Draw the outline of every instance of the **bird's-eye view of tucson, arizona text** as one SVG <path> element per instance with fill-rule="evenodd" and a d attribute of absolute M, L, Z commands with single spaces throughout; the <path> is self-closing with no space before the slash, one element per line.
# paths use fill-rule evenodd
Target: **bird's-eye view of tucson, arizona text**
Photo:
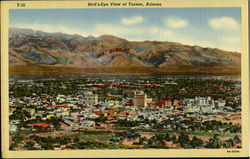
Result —
<path fill-rule="evenodd" d="M 142 8 L 42 9 L 9 9 L 9 48 L 8 52 L 9 80 L 8 92 L 9 140 L 9 150 L 14 151 L 41 150 L 73 150 L 114 149 L 242 149 L 242 122 L 241 117 L 242 109 L 241 86 L 241 9 L 236 7 L 226 8 L 206 8 Z"/>

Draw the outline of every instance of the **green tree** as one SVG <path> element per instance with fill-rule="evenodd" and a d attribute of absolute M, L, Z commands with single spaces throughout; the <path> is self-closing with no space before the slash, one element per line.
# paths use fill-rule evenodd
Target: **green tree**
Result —
<path fill-rule="evenodd" d="M 177 143 L 177 139 L 175 135 L 173 135 L 171 139 L 174 144 L 176 144 Z"/>
<path fill-rule="evenodd" d="M 184 133 L 181 133 L 179 136 L 178 141 L 182 147 L 185 145 L 190 144 L 190 141 L 188 135 Z"/>
<path fill-rule="evenodd" d="M 192 147 L 195 148 L 199 147 L 203 145 L 203 141 L 195 136 L 194 136 L 190 144 L 191 144 Z"/>
<path fill-rule="evenodd" d="M 238 142 L 240 140 L 240 136 L 239 135 L 235 135 L 234 138 L 234 142 Z"/>
<path fill-rule="evenodd" d="M 139 138 L 139 142 L 141 146 L 142 145 L 147 141 L 147 138 L 145 137 L 141 138 Z"/>
<path fill-rule="evenodd" d="M 95 122 L 99 122 L 104 123 L 107 119 L 107 117 L 103 114 L 98 117 L 100 118 L 95 119 Z"/>
<path fill-rule="evenodd" d="M 168 141 L 168 142 L 172 140 L 171 139 L 170 136 L 167 132 L 164 137 L 164 139 Z"/>
<path fill-rule="evenodd" d="M 34 150 L 35 148 L 34 147 L 35 143 L 31 141 L 30 141 L 26 143 L 24 147 L 28 149 L 29 150 Z"/>

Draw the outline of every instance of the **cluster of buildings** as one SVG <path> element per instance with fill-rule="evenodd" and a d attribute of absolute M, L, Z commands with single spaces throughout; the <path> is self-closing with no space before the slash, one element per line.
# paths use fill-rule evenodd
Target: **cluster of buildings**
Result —
<path fill-rule="evenodd" d="M 132 89 L 126 85 L 122 85 L 122 93 L 118 95 L 113 95 L 110 93 L 106 93 L 104 97 L 111 97 L 113 98 L 108 98 L 104 101 L 96 94 L 92 92 L 95 90 L 108 87 L 116 90 L 119 84 L 129 84 L 122 80 L 121 83 L 115 84 L 109 84 L 99 85 L 87 84 L 83 86 L 85 90 L 78 91 L 76 94 L 68 95 L 59 94 L 56 96 L 52 96 L 45 94 L 39 96 L 35 94 L 29 97 L 14 98 L 10 96 L 9 105 L 10 116 L 15 116 L 15 111 L 20 107 L 22 107 L 22 119 L 10 118 L 10 130 L 15 131 L 18 129 L 54 129 L 54 125 L 48 123 L 49 120 L 55 118 L 59 119 L 64 124 L 70 127 L 77 127 L 81 128 L 92 127 L 96 127 L 96 121 L 100 116 L 105 117 L 108 122 L 115 122 L 118 120 L 123 120 L 138 121 L 147 119 L 150 120 L 155 120 L 159 122 L 169 119 L 174 120 L 176 116 L 180 116 L 186 113 L 195 113 L 195 118 L 204 116 L 204 113 L 229 113 L 224 111 L 226 105 L 226 101 L 237 102 L 237 97 L 228 97 L 224 99 L 213 100 L 210 96 L 204 97 L 197 96 L 193 99 L 186 98 L 181 100 L 174 99 L 173 97 L 161 97 L 156 99 L 148 98 L 146 94 L 142 91 L 139 91 L 135 88 Z M 27 127 L 22 127 L 18 126 L 24 121 L 35 120 L 39 118 L 39 122 L 29 124 Z M 142 87 L 162 87 L 162 85 L 152 84 L 138 84 Z M 42 86 L 42 83 L 35 83 L 29 82 L 29 85 L 24 84 L 27 86 L 31 85 Z M 65 85 L 63 89 L 67 89 Z"/>
<path fill-rule="evenodd" d="M 53 118 L 60 118 L 62 121 L 70 126 L 78 126 L 85 127 L 96 126 L 93 120 L 99 117 L 97 114 L 93 113 L 92 108 L 87 108 L 89 107 L 98 104 L 98 95 L 93 93 L 92 91 L 81 91 L 76 95 L 69 95 L 71 96 L 59 95 L 55 97 L 43 94 L 39 97 L 34 96 L 32 97 L 14 98 L 10 98 L 9 105 L 9 115 L 15 115 L 15 111 L 20 107 L 22 107 L 21 113 L 23 118 L 19 119 L 10 120 L 10 131 L 16 131 L 21 122 L 24 121 L 40 119 L 45 122 L 40 122 L 28 124 L 26 128 L 22 127 L 21 130 L 30 129 L 53 129 L 54 125 L 46 123 L 46 120 Z M 86 107 L 84 109 L 83 105 Z"/>
<path fill-rule="evenodd" d="M 226 104 L 226 100 L 230 99 L 231 101 L 231 98 L 227 98 L 224 100 L 220 98 L 216 100 L 212 99 L 210 96 L 204 97 L 197 96 L 193 99 L 186 98 L 183 100 L 178 100 L 174 99 L 171 97 L 161 97 L 155 100 L 147 97 L 148 96 L 141 91 L 138 91 L 134 93 L 133 106 L 140 107 L 162 108 L 164 108 L 170 111 L 177 109 L 181 109 L 184 113 L 216 113 L 220 111 L 223 111 L 223 109 Z"/>
<path fill-rule="evenodd" d="M 184 99 L 183 109 L 184 112 L 201 113 L 217 113 L 218 111 L 222 111 L 224 106 L 225 106 L 226 102 L 226 101 L 221 99 L 215 100 L 213 100 L 210 96 L 206 97 L 202 97 L 198 96 L 193 99 L 187 99 L 189 98 Z"/>

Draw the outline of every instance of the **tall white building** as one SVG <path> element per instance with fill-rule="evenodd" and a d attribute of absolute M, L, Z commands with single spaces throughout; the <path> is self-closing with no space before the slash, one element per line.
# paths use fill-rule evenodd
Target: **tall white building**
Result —
<path fill-rule="evenodd" d="M 186 103 L 185 109 L 183 109 L 187 111 L 190 110 L 193 112 L 203 112 L 203 113 L 207 112 L 211 112 L 215 106 L 215 101 L 210 97 L 200 97 L 198 96 L 193 99 L 185 99 Z"/>

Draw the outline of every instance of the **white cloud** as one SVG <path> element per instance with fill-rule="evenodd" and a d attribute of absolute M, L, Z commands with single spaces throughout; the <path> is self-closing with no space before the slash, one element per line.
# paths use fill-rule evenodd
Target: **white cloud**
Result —
<path fill-rule="evenodd" d="M 175 41 L 177 37 L 175 36 L 177 35 L 173 34 L 175 33 L 170 30 L 164 30 L 162 31 L 163 39 L 170 40 L 171 40 Z"/>
<path fill-rule="evenodd" d="M 131 28 L 124 27 L 120 25 L 104 24 L 98 24 L 94 26 L 91 28 L 83 28 L 81 29 L 71 28 L 66 25 L 59 25 L 61 24 L 56 25 L 42 24 L 38 24 L 32 23 L 34 24 L 22 23 L 17 23 L 15 24 L 11 24 L 10 28 L 11 27 L 22 28 L 26 28 L 36 30 L 38 30 L 51 33 L 59 32 L 69 34 L 76 34 L 81 35 L 85 37 L 91 35 L 96 37 L 107 34 L 116 36 L 120 36 L 124 38 L 127 36 L 125 35 L 137 35 L 145 33 L 146 28 L 133 27 Z"/>
<path fill-rule="evenodd" d="M 218 18 L 213 18 L 209 20 L 209 24 L 212 28 L 217 29 L 224 29 L 230 31 L 236 31 L 240 28 L 239 27 L 237 23 L 233 18 L 229 17 L 222 17 Z"/>
<path fill-rule="evenodd" d="M 53 25 L 43 24 L 37 24 L 33 23 L 35 24 L 21 23 L 17 23 L 19 24 L 13 24 L 9 27 L 23 28 L 27 28 L 35 30 L 38 30 L 51 33 L 59 32 L 67 34 L 76 34 L 84 36 L 87 36 L 88 34 L 80 30 L 78 30 L 74 28 L 66 27 L 68 26 L 57 24 L 59 25 L 55 25 L 51 26 Z"/>
<path fill-rule="evenodd" d="M 190 23 L 186 20 L 177 18 L 169 18 L 166 20 L 166 24 L 170 27 L 175 29 L 180 28 L 182 28 L 188 25 Z"/>
<path fill-rule="evenodd" d="M 241 41 L 240 37 L 222 37 L 221 40 L 223 43 L 235 45 L 240 45 Z"/>
<path fill-rule="evenodd" d="M 220 41 L 217 42 L 204 40 L 198 39 L 190 39 L 180 38 L 179 36 L 178 42 L 182 43 L 183 44 L 191 45 L 192 46 L 196 45 L 202 47 L 216 48 L 228 51 L 232 51 L 241 52 L 241 43 L 239 38 L 231 37 L 224 37 L 218 40 Z"/>
<path fill-rule="evenodd" d="M 94 29 L 96 33 L 97 34 L 101 35 L 108 34 L 118 36 L 131 35 L 135 34 L 139 34 L 143 33 L 143 29 L 138 28 L 134 27 L 136 28 L 132 28 L 122 27 L 118 25 L 103 24 L 99 24 L 94 27 Z"/>
<path fill-rule="evenodd" d="M 234 51 L 241 52 L 241 38 L 238 36 L 224 36 L 220 38 L 220 45 L 219 47 L 224 50 Z"/>
<path fill-rule="evenodd" d="M 158 28 L 160 30 L 156 30 L 156 28 L 152 29 L 154 28 L 151 28 L 151 33 L 149 29 L 149 32 L 148 30 L 149 34 L 150 32 L 152 36 L 152 40 L 161 41 L 177 42 L 183 43 L 182 42 L 184 38 L 181 36 L 176 32 L 172 30 L 168 29 Z M 153 31 L 158 31 L 157 34 L 153 34 L 152 35 Z"/>
<path fill-rule="evenodd" d="M 149 33 L 152 34 L 156 34 L 160 32 L 162 30 L 158 27 L 150 27 L 149 29 Z"/>
<path fill-rule="evenodd" d="M 132 25 L 141 23 L 144 19 L 142 16 L 134 16 L 127 18 L 123 18 L 121 19 L 121 23 L 125 25 Z"/>
<path fill-rule="evenodd" d="M 163 31 L 163 36 L 164 36 L 163 40 L 167 40 L 167 41 L 180 43 L 186 45 L 194 46 L 195 45 L 203 47 L 216 47 L 216 44 L 212 42 L 204 40 L 199 39 L 195 39 L 191 38 L 188 36 L 186 36 L 179 32 L 175 32 L 170 30 L 167 30 Z"/>

